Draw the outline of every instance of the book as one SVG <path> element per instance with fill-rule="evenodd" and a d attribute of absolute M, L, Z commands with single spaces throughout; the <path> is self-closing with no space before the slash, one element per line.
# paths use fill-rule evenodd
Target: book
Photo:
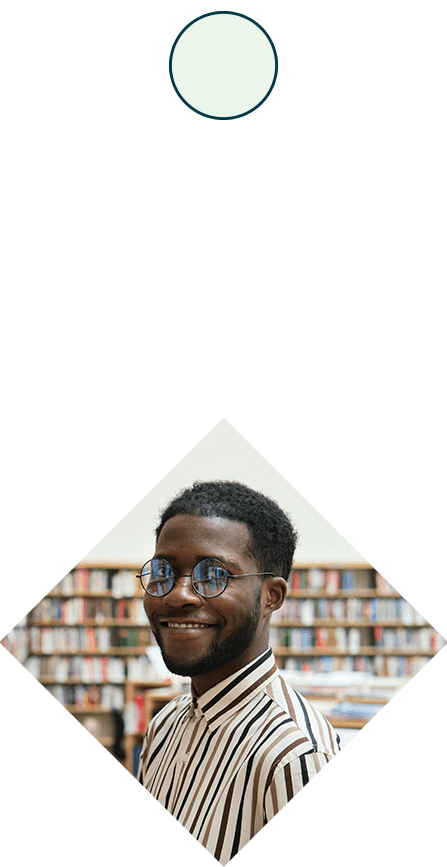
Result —
<path fill-rule="evenodd" d="M 355 588 L 355 578 L 353 570 L 342 570 L 341 579 L 341 590 L 350 590 Z"/>
<path fill-rule="evenodd" d="M 142 749 L 142 744 L 139 744 L 133 747 L 133 762 L 132 766 L 133 770 L 133 776 L 136 777 L 138 772 L 139 764 L 140 757 Z"/>
<path fill-rule="evenodd" d="M 361 633 L 360 629 L 356 628 L 350 628 L 348 631 L 348 648 L 350 652 L 354 654 L 359 653 L 361 646 Z"/>
<path fill-rule="evenodd" d="M 381 574 L 376 572 L 376 585 L 379 593 L 383 594 L 394 593 L 395 591 L 393 587 L 389 583 Z"/>
<path fill-rule="evenodd" d="M 339 570 L 331 569 L 326 572 L 325 589 L 329 594 L 333 594 L 337 593 L 340 587 L 340 575 Z"/>
<path fill-rule="evenodd" d="M 305 626 L 309 626 L 313 624 L 314 620 L 314 607 L 313 600 L 309 599 L 301 600 L 300 613 L 300 617 L 301 623 Z"/>
<path fill-rule="evenodd" d="M 137 647 L 137 630 L 133 627 L 129 627 L 127 628 L 119 628 L 118 633 L 119 642 L 119 646 L 126 647 Z"/>
<path fill-rule="evenodd" d="M 315 591 L 319 591 L 324 588 L 325 578 L 325 574 L 322 569 L 316 568 L 312 568 L 308 570 L 308 588 Z"/>
<path fill-rule="evenodd" d="M 316 647 L 324 649 L 328 647 L 328 629 L 323 627 L 317 627 L 315 631 L 316 635 Z"/>

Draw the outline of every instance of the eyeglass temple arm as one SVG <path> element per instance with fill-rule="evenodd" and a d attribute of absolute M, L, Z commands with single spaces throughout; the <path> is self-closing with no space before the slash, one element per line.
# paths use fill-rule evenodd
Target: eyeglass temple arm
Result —
<path fill-rule="evenodd" d="M 271 572 L 265 572 L 261 573 L 246 573 L 238 574 L 234 575 L 230 574 L 229 577 L 250 577 L 259 576 L 270 575 L 275 576 L 275 573 Z"/>

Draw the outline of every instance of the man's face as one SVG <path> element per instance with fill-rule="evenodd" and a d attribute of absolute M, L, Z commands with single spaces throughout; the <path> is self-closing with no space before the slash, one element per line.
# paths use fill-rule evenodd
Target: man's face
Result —
<path fill-rule="evenodd" d="M 265 648 L 265 638 L 268 633 L 268 622 L 263 615 L 263 583 L 260 577 L 229 578 L 228 585 L 219 597 L 203 599 L 192 587 L 189 575 L 198 562 L 206 558 L 217 558 L 226 566 L 230 574 L 255 573 L 260 571 L 256 562 L 247 552 L 249 532 L 245 524 L 224 519 L 178 515 L 168 520 L 161 531 L 154 556 L 162 557 L 172 565 L 178 576 L 174 588 L 165 597 L 159 598 L 145 594 L 144 607 L 167 667 L 174 673 L 195 677 L 212 672 L 217 673 L 210 682 L 217 682 L 258 656 Z M 181 628 L 180 623 L 197 624 L 197 628 Z"/>

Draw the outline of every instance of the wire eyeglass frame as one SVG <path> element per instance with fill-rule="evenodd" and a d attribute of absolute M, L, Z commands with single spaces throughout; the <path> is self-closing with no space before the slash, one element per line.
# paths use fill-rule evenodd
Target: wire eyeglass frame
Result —
<path fill-rule="evenodd" d="M 258 577 L 270 575 L 274 577 L 275 573 L 271 572 L 231 574 L 221 561 L 216 558 L 205 558 L 197 563 L 190 575 L 176 575 L 175 571 L 171 564 L 163 558 L 156 557 L 146 561 L 137 576 L 143 589 L 146 593 L 154 598 L 163 598 L 169 594 L 175 586 L 176 578 L 187 577 L 191 578 L 191 586 L 196 593 L 203 598 L 216 598 L 222 594 L 227 588 L 229 578 Z M 216 579 L 211 579 L 199 574 L 195 577 L 194 572 L 205 563 L 211 564 L 220 568 L 219 582 L 225 582 L 221 590 L 216 593 L 206 592 L 208 593 L 201 592 L 198 588 L 200 585 L 205 586 L 205 581 L 209 580 L 216 582 Z M 160 585 L 163 582 L 170 585 L 168 590 L 164 593 L 152 593 L 147 588 L 143 579 L 149 579 L 156 576 L 152 570 L 154 563 L 165 564 L 168 568 L 168 575 L 159 579 L 157 583 Z M 144 569 L 150 565 L 150 570 L 144 574 Z"/>

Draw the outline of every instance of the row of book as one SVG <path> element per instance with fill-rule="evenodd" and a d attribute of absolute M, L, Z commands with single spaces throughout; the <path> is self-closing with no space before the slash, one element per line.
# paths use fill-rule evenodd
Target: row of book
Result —
<path fill-rule="evenodd" d="M 71 571 L 58 583 L 53 592 L 69 596 L 74 593 L 89 592 L 97 593 L 112 591 L 112 595 L 118 597 L 131 597 L 140 594 L 140 586 L 135 571 L 124 569 L 77 568 Z M 375 576 L 381 583 L 380 592 L 389 592 L 393 589 L 382 577 L 367 567 L 363 569 L 345 569 L 315 568 L 293 569 L 291 583 L 292 590 L 307 589 L 320 590 L 325 589 L 329 593 L 334 593 L 341 589 L 350 589 L 368 587 L 375 587 Z"/>
<path fill-rule="evenodd" d="M 363 599 L 352 597 L 346 599 L 297 599 L 287 598 L 282 607 L 273 613 L 271 621 L 273 625 L 284 620 L 298 620 L 305 625 L 311 625 L 316 619 L 383 620 L 396 620 L 408 625 L 423 625 L 427 621 L 405 599 L 399 598 L 386 599 L 380 598 Z M 99 623 L 111 619 L 124 622 L 130 620 L 138 626 L 145 626 L 148 622 L 140 599 L 124 599 L 118 600 L 75 597 L 65 601 L 47 596 L 30 612 L 29 623 L 48 620 L 58 620 L 65 625 L 75 625 L 95 618 Z"/>
<path fill-rule="evenodd" d="M 374 640 L 375 646 L 391 649 L 398 649 L 409 648 L 422 651 L 439 651 L 446 643 L 445 639 L 434 629 L 430 627 L 423 627 L 416 630 L 414 629 L 402 627 L 396 628 L 385 628 L 377 626 L 374 629 Z"/>
<path fill-rule="evenodd" d="M 392 598 L 388 599 L 378 598 L 363 599 L 354 597 L 350 597 L 346 599 L 329 599 L 325 598 L 307 599 L 301 599 L 287 598 L 280 609 L 272 613 L 271 625 L 280 623 L 285 620 L 294 620 L 305 626 L 312 625 L 316 619 L 357 620 L 366 620 L 374 622 L 378 620 L 394 620 L 399 621 L 406 625 L 423 625 L 427 622 L 407 601 L 401 598 Z"/>
<path fill-rule="evenodd" d="M 80 684 L 72 685 L 52 684 L 54 685 L 46 685 L 46 689 L 64 706 L 74 706 L 79 710 L 93 710 L 101 708 L 101 710 L 110 710 L 115 709 L 123 711 L 124 707 L 124 688 L 110 684 L 85 686 Z"/>
<path fill-rule="evenodd" d="M 29 618 L 30 623 L 49 620 L 56 620 L 68 625 L 75 625 L 91 619 L 97 620 L 98 624 L 111 618 L 120 621 L 132 620 L 136 625 L 144 625 L 148 623 L 141 599 L 122 599 L 73 597 L 69 599 L 49 596 L 41 600 L 30 613 Z"/>
<path fill-rule="evenodd" d="M 128 680 L 134 683 L 143 682 L 157 682 L 164 679 L 164 676 L 160 675 L 158 668 L 153 665 L 146 655 L 142 655 L 138 656 L 132 657 L 127 660 L 126 676 Z"/>
<path fill-rule="evenodd" d="M 50 677 L 60 683 L 64 683 L 70 678 L 74 678 L 84 683 L 123 683 L 126 675 L 124 660 L 113 656 L 96 657 L 80 656 L 65 657 L 57 656 L 44 657 L 31 656 L 25 661 L 25 666 L 30 673 L 37 678 L 42 677 Z"/>
<path fill-rule="evenodd" d="M 328 648 L 336 650 L 348 650 L 352 653 L 357 653 L 361 650 L 362 636 L 360 629 L 353 627 L 347 629 L 342 627 L 329 628 L 325 627 L 310 628 L 306 627 L 295 627 L 285 628 L 275 627 L 270 629 L 270 642 L 278 654 L 281 647 L 296 650 L 303 650 L 317 648 L 323 649 Z"/>
<path fill-rule="evenodd" d="M 15 627 L 0 642 L 20 663 L 24 663 L 29 653 L 29 642 L 28 629 L 21 627 Z"/>
<path fill-rule="evenodd" d="M 55 653 L 64 651 L 97 650 L 105 652 L 112 651 L 116 647 L 143 647 L 154 640 L 147 628 L 125 627 L 76 627 L 72 626 L 50 627 L 36 627 L 32 626 L 22 631 L 19 644 L 23 662 L 23 653 L 29 654 L 36 653 Z"/>
<path fill-rule="evenodd" d="M 362 672 L 381 677 L 413 677 L 431 658 L 421 656 L 411 657 L 394 656 L 385 658 L 381 656 L 346 656 L 342 657 L 332 656 L 320 656 L 312 658 L 304 659 L 290 657 L 285 660 L 283 666 L 281 666 L 281 659 L 277 659 L 277 665 L 287 671 L 306 673 L 320 673 L 329 674 L 336 671 L 355 672 Z"/>
<path fill-rule="evenodd" d="M 75 679 L 84 684 L 123 683 L 126 679 L 133 682 L 152 682 L 160 680 L 153 665 L 145 655 L 136 656 L 126 659 L 110 656 L 71 656 L 67 657 L 54 655 L 55 656 L 29 656 L 24 663 L 27 670 L 36 678 L 52 678 L 58 683 L 64 684 L 70 679 Z"/>
<path fill-rule="evenodd" d="M 298 592 L 302 590 L 324 591 L 330 594 L 334 594 L 341 590 L 376 589 L 380 593 L 394 593 L 394 588 L 381 575 L 368 568 L 362 569 L 349 569 L 315 568 L 305 569 L 293 568 L 291 578 L 291 592 Z"/>
<path fill-rule="evenodd" d="M 282 647 L 297 650 L 312 648 L 347 650 L 351 653 L 360 653 L 364 646 L 391 649 L 413 649 L 417 651 L 439 651 L 446 643 L 445 639 L 430 626 L 415 628 L 401 626 L 397 628 L 376 626 L 369 627 L 326 627 L 272 626 L 270 630 L 270 643 L 278 649 Z M 32 654 L 55 654 L 69 651 L 74 653 L 78 650 L 112 652 L 116 646 L 136 648 L 154 645 L 155 639 L 146 629 L 133 627 L 32 627 L 28 628 L 16 628 L 2 642 L 11 653 L 22 663 Z"/>
<path fill-rule="evenodd" d="M 270 631 L 270 642 L 277 650 L 281 647 L 299 650 L 314 648 L 341 650 L 347 650 L 351 653 L 358 653 L 362 651 L 362 647 L 368 646 L 381 647 L 389 649 L 412 649 L 423 652 L 440 650 L 446 643 L 436 630 L 430 627 L 411 628 L 405 627 L 376 627 L 332 627 L 272 627 Z"/>
<path fill-rule="evenodd" d="M 352 597 L 345 599 L 301 599 L 287 598 L 282 607 L 273 613 L 271 620 L 272 625 L 283 620 L 296 620 L 310 626 L 316 619 L 385 620 L 396 620 L 408 625 L 422 625 L 426 621 L 406 600 L 399 598 L 378 598 L 364 599 Z M 29 620 L 31 624 L 36 621 L 57 620 L 66 625 L 75 625 L 90 619 L 96 619 L 99 625 L 103 620 L 113 619 L 120 621 L 132 620 L 137 626 L 144 626 L 148 623 L 141 599 L 102 599 L 75 597 L 67 600 L 47 596 L 30 612 Z"/>
<path fill-rule="evenodd" d="M 75 651 L 80 650 L 93 650 L 108 651 L 111 647 L 111 629 L 106 627 L 30 627 L 28 631 L 30 648 L 30 653 L 53 653 L 65 650 Z"/>
<path fill-rule="evenodd" d="M 110 591 L 115 598 L 141 596 L 141 586 L 135 572 L 125 569 L 112 570 L 100 569 L 89 569 L 79 568 L 71 571 L 54 588 L 53 593 L 70 596 L 74 593 L 88 592 L 93 593 L 101 593 Z"/>

